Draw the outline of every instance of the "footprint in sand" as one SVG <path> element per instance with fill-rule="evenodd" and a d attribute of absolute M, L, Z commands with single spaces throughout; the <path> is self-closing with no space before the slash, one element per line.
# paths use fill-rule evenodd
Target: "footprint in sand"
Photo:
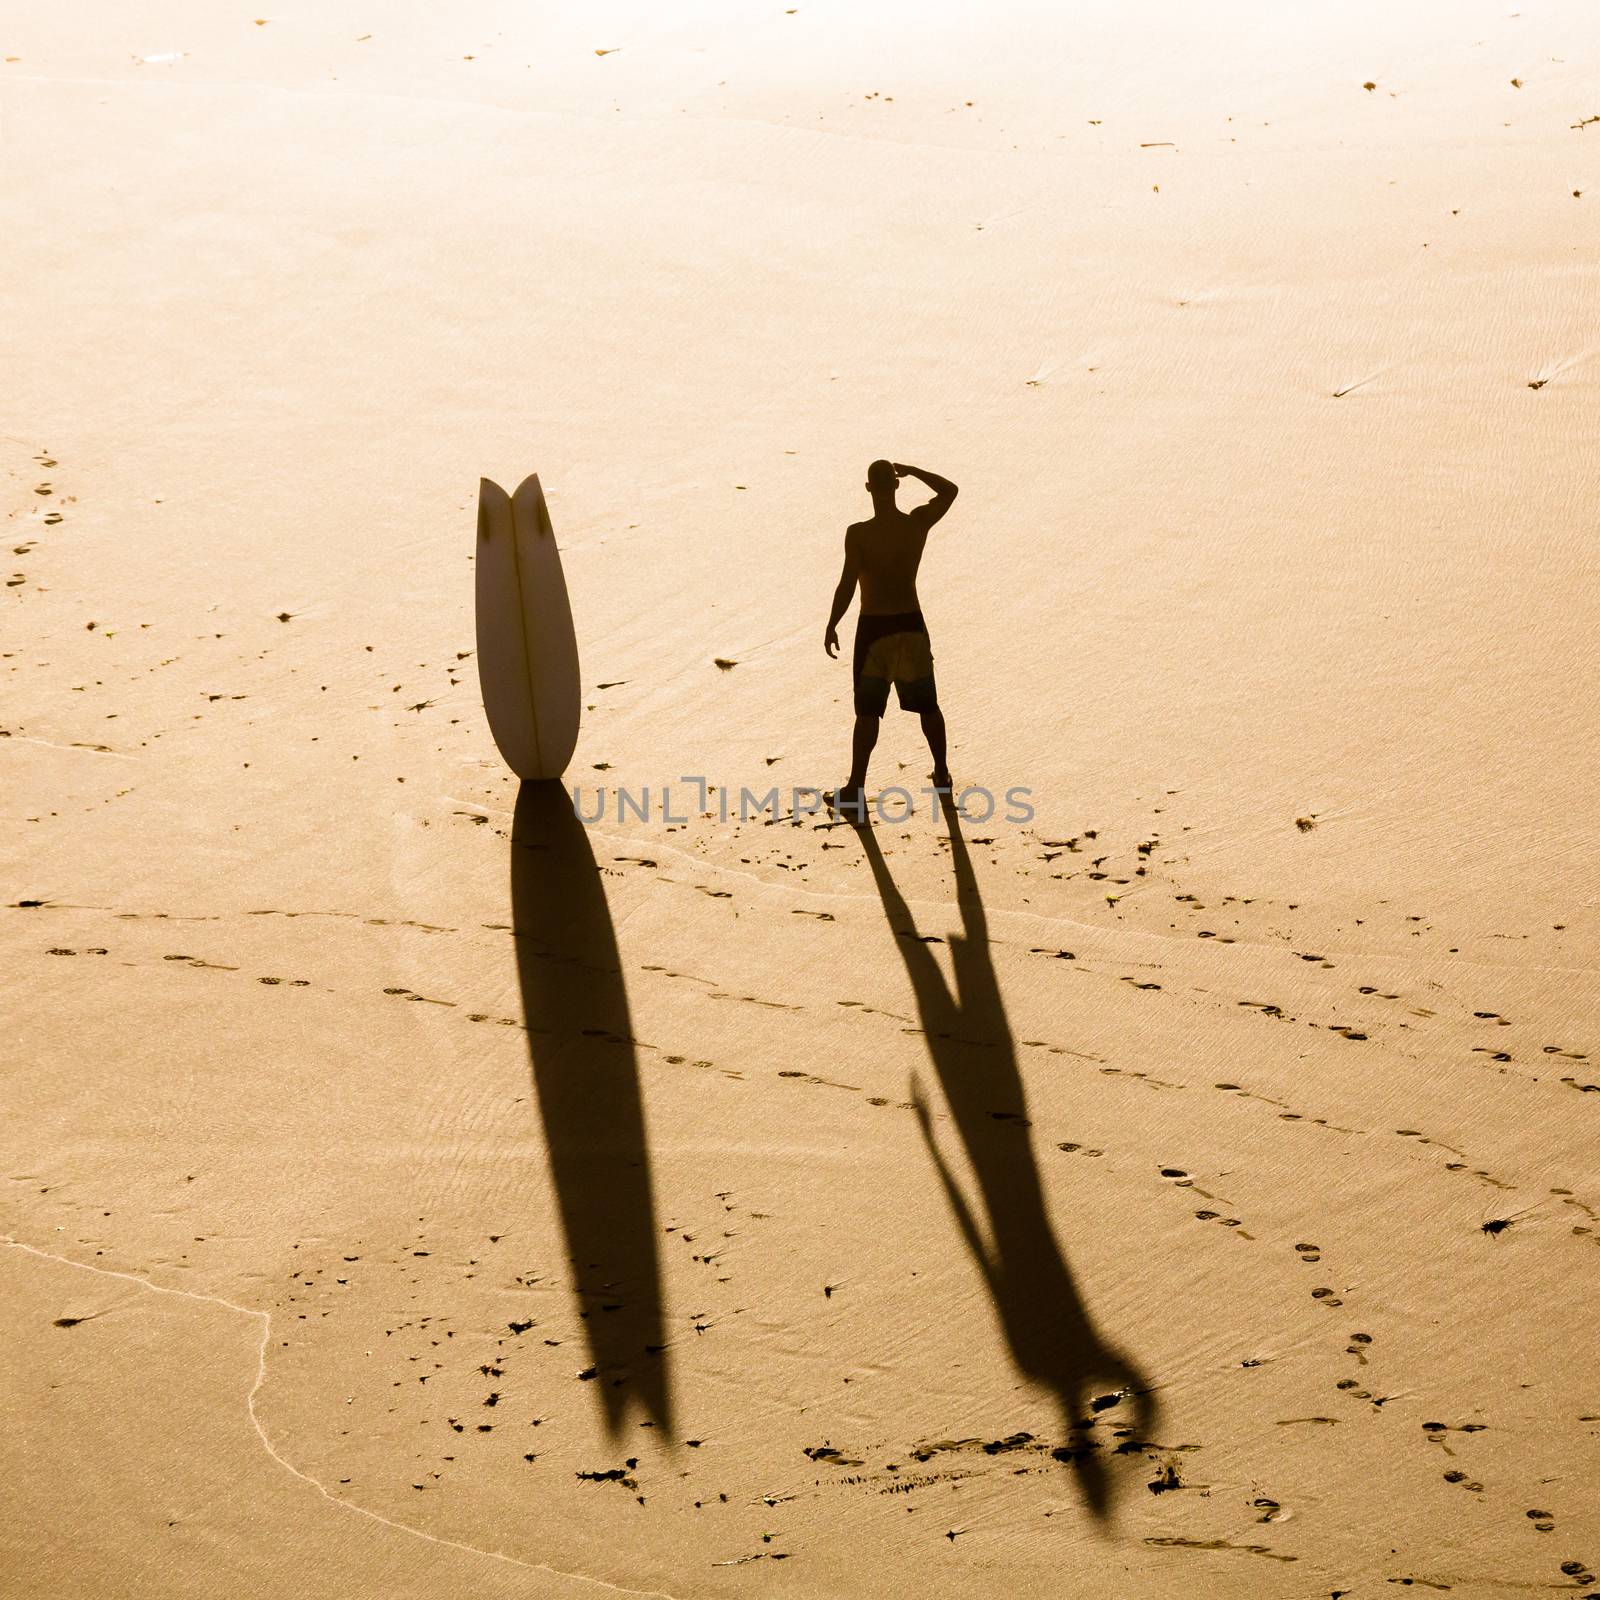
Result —
<path fill-rule="evenodd" d="M 453 1007 L 457 1003 L 424 996 L 403 987 L 387 987 L 382 991 L 388 995 L 404 998 L 410 1001 L 427 1003 L 449 1007 Z"/>
<path fill-rule="evenodd" d="M 1136 1069 L 1124 1069 L 1111 1066 L 1103 1066 L 1098 1069 L 1103 1075 L 1121 1075 L 1141 1080 L 1152 1088 L 1182 1090 L 1185 1085 L 1167 1080 L 1162 1080 L 1149 1073 Z"/>
<path fill-rule="evenodd" d="M 1222 1226 L 1230 1228 L 1242 1228 L 1241 1219 L 1224 1217 L 1218 1212 L 1207 1209 L 1199 1209 L 1194 1214 L 1197 1220 L 1206 1221 L 1216 1220 L 1220 1222 Z M 1238 1237 L 1247 1238 L 1254 1237 L 1241 1231 Z"/>
<path fill-rule="evenodd" d="M 1471 1423 L 1452 1426 L 1439 1422 L 1430 1422 L 1421 1423 L 1422 1430 L 1432 1442 L 1444 1445 L 1444 1434 L 1451 1432 L 1474 1433 L 1486 1430 L 1487 1424 Z"/>

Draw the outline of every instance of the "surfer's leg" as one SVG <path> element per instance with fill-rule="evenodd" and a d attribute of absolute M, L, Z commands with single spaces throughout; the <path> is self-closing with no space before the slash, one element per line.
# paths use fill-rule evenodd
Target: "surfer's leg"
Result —
<path fill-rule="evenodd" d="M 864 784 L 868 763 L 879 733 L 880 716 L 859 712 L 855 719 L 852 741 L 852 765 L 847 787 L 858 791 Z"/>
<path fill-rule="evenodd" d="M 862 636 L 858 629 L 857 648 L 858 663 L 854 673 L 853 704 L 855 719 L 852 740 L 852 766 L 847 788 L 859 791 L 864 785 L 869 758 L 877 740 L 881 719 L 887 707 L 890 686 L 888 678 L 861 670 Z"/>
<path fill-rule="evenodd" d="M 923 733 L 928 743 L 933 760 L 932 782 L 938 787 L 950 787 L 951 780 L 947 765 L 946 740 L 946 726 L 942 711 L 935 706 L 921 711 L 920 718 Z"/>

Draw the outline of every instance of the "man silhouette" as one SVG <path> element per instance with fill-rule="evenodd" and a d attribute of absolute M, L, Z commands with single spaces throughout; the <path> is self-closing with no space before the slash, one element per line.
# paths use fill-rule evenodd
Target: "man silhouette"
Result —
<path fill-rule="evenodd" d="M 874 516 L 846 529 L 844 561 L 825 635 L 825 651 L 832 658 L 839 650 L 837 628 L 859 583 L 861 603 L 853 651 L 854 724 L 850 778 L 829 797 L 836 809 L 863 811 L 866 770 L 893 683 L 903 710 L 917 712 L 933 758 L 932 784 L 945 790 L 952 786 L 946 758 L 946 727 L 937 699 L 930 642 L 917 597 L 916 577 L 929 529 L 947 512 L 959 491 L 953 482 L 913 467 L 880 459 L 869 465 L 865 485 L 872 499 Z M 935 498 L 907 512 L 895 504 L 897 482 L 909 474 L 933 489 Z"/>

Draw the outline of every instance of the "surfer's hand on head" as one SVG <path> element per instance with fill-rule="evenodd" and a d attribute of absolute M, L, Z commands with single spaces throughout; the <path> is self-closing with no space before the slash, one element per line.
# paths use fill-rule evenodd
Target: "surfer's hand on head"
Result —
<path fill-rule="evenodd" d="M 827 655 L 831 658 L 837 655 L 839 648 L 839 642 L 837 628 L 831 624 L 826 628 L 824 645 Z"/>

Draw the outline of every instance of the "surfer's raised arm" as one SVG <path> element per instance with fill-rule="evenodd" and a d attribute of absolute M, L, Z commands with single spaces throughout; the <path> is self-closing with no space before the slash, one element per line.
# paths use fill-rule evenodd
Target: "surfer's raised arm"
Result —
<path fill-rule="evenodd" d="M 835 590 L 824 642 L 826 652 L 831 658 L 837 654 L 839 647 L 837 628 L 853 598 L 860 575 L 860 566 L 856 526 L 852 525 L 846 532 L 844 561 L 840 578 Z"/>
<path fill-rule="evenodd" d="M 934 491 L 934 499 L 916 510 L 915 514 L 924 519 L 929 527 L 945 515 L 958 493 L 958 486 L 942 476 L 903 463 L 891 463 L 897 477 L 911 476 L 918 479 Z"/>

